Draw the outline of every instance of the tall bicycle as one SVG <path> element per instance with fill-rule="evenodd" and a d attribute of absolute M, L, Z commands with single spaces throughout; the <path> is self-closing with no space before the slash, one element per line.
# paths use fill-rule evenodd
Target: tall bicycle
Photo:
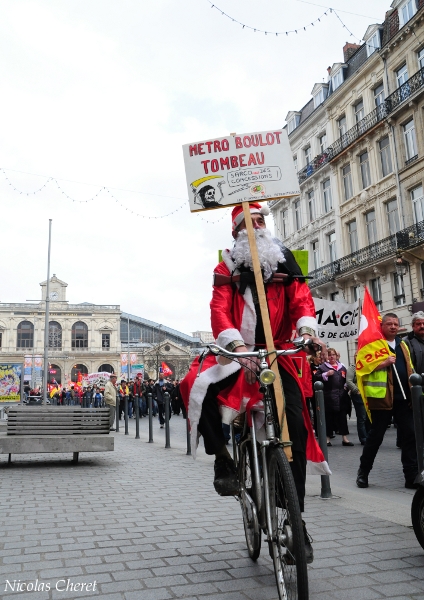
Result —
<path fill-rule="evenodd" d="M 263 397 L 263 407 L 247 407 L 245 420 L 240 429 L 233 427 L 233 440 L 235 461 L 238 469 L 239 485 L 238 499 L 241 506 L 247 547 L 250 558 L 254 561 L 258 559 L 261 549 L 262 531 L 268 544 L 269 553 L 273 561 L 277 587 L 280 600 L 308 600 L 308 580 L 302 519 L 295 485 L 289 462 L 284 451 L 280 436 L 280 427 L 275 399 L 271 388 L 276 376 L 268 365 L 267 360 L 274 361 L 278 356 L 295 354 L 311 344 L 299 338 L 293 341 L 294 348 L 269 352 L 263 348 L 255 352 L 233 353 L 213 344 L 207 346 L 212 354 L 236 361 L 242 358 L 256 358 L 260 360 L 257 375 Z M 257 440 L 257 425 L 264 421 L 265 439 Z"/>

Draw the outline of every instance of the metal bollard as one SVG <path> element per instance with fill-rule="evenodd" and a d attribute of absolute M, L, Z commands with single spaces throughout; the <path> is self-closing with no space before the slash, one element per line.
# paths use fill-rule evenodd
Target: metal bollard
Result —
<path fill-rule="evenodd" d="M 417 458 L 418 466 L 418 474 L 415 483 L 423 483 L 424 479 L 423 480 L 424 458 L 423 460 L 424 445 L 423 428 L 424 430 L 423 408 L 422 404 L 423 400 L 422 377 L 416 373 L 410 376 L 410 382 L 412 386 L 411 390 L 413 413 L 415 435 L 416 441 Z"/>
<path fill-rule="evenodd" d="M 327 444 L 326 427 L 325 414 L 324 395 L 323 390 L 324 386 L 322 382 L 315 382 L 314 386 L 316 403 L 316 404 L 318 439 L 320 447 L 324 455 L 326 461 L 328 464 L 328 455 Z M 332 494 L 330 484 L 330 479 L 329 475 L 321 475 L 321 493 L 320 495 L 321 499 L 328 499 L 332 498 Z"/>
<path fill-rule="evenodd" d="M 189 422 L 188 416 L 187 414 L 186 421 L 186 427 L 187 445 L 187 450 L 186 454 L 189 455 L 191 455 L 191 440 Z"/>
<path fill-rule="evenodd" d="M 141 396 L 136 395 L 135 398 L 136 408 L 135 406 L 136 414 L 136 432 L 135 439 L 140 439 L 139 430 L 139 426 L 140 408 L 140 404 Z"/>
<path fill-rule="evenodd" d="M 128 427 L 128 397 L 129 396 L 125 395 L 124 400 L 124 411 L 125 429 L 125 435 L 127 435 L 129 434 Z"/>
<path fill-rule="evenodd" d="M 153 405 L 152 394 L 148 392 L 147 397 L 148 395 L 148 400 L 149 420 L 149 443 L 153 443 Z"/>
<path fill-rule="evenodd" d="M 120 398 L 118 394 L 117 393 L 116 402 L 116 414 L 115 418 L 116 422 L 116 432 L 119 432 L 119 424 L 120 406 Z"/>
<path fill-rule="evenodd" d="M 170 410 L 170 396 L 168 392 L 164 392 L 165 406 L 165 429 L 166 439 L 165 448 L 170 448 L 170 428 L 169 424 Z"/>

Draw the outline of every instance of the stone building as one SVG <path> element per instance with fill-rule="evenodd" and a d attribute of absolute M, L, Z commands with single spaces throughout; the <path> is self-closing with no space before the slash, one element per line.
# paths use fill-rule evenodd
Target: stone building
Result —
<path fill-rule="evenodd" d="M 181 377 L 187 362 L 194 349 L 201 346 L 201 340 L 152 321 L 122 312 L 119 305 L 97 305 L 86 302 L 71 305 L 66 299 L 67 283 L 52 275 L 49 288 L 49 379 L 64 384 L 70 381 L 77 381 L 78 373 L 85 374 L 103 371 L 126 375 L 127 353 L 130 352 L 130 360 L 135 364 L 144 364 L 145 354 L 160 356 Z M 43 281 L 41 285 L 41 300 L 37 302 L 15 303 L 0 303 L 0 363 L 26 362 L 25 380 L 31 381 L 34 385 L 41 386 L 43 364 L 46 297 L 47 282 Z M 152 367 L 148 374 L 156 378 L 156 370 Z M 128 344 L 128 328 L 130 335 Z"/>
<path fill-rule="evenodd" d="M 328 67 L 326 80 L 313 86 L 311 99 L 301 110 L 289 112 L 286 118 L 290 143 L 299 179 L 301 194 L 296 198 L 274 202 L 271 207 L 278 235 L 289 248 L 309 250 L 309 270 L 314 279 L 309 282 L 314 296 L 328 299 L 354 301 L 359 297 L 364 286 L 368 286 L 381 313 L 396 311 L 405 327 L 409 327 L 411 311 L 415 311 L 424 297 L 424 208 L 423 185 L 424 138 L 423 133 L 424 81 L 424 0 L 395 0 L 382 23 L 369 26 L 360 45 L 347 43 L 343 49 L 343 60 Z"/>

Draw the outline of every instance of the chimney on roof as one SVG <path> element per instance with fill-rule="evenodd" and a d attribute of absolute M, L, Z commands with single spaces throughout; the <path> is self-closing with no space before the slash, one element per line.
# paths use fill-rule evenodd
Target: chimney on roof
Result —
<path fill-rule="evenodd" d="M 352 55 L 360 48 L 360 45 L 347 42 L 343 48 L 344 62 L 347 62 Z"/>

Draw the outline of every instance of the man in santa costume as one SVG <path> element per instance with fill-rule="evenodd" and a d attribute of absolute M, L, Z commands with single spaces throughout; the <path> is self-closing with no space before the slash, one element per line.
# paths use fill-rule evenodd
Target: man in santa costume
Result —
<path fill-rule="evenodd" d="M 242 358 L 237 362 L 230 362 L 207 354 L 199 371 L 200 363 L 199 358 L 195 359 L 186 378 L 180 384 L 181 395 L 188 408 L 188 416 L 191 425 L 192 447 L 196 448 L 198 432 L 203 436 L 206 454 L 216 455 L 214 486 L 219 495 L 238 495 L 237 473 L 234 462 L 228 452 L 221 423 L 231 423 L 238 414 L 244 411 L 248 402 L 261 401 L 253 360 Z M 228 278 L 218 277 L 220 285 L 214 285 L 211 305 L 211 324 L 216 343 L 229 351 L 239 353 L 265 347 L 265 337 L 253 273 L 251 256 L 242 207 L 239 205 L 232 210 L 232 234 L 235 241 L 233 249 L 222 251 L 223 260 L 213 271 Z M 264 215 L 269 214 L 269 208 L 251 202 L 250 209 L 265 286 L 274 343 L 277 349 L 288 347 L 294 328 L 305 340 L 315 337 L 317 328 L 314 303 L 310 291 L 292 254 L 282 243 L 272 237 L 265 224 Z M 277 360 L 285 394 L 287 424 L 292 445 L 293 460 L 291 465 L 301 510 L 304 510 L 305 485 L 307 462 L 315 467 L 312 471 L 321 474 L 329 474 L 328 466 L 315 439 L 297 371 L 291 358 L 282 356 Z M 305 540 L 308 563 L 313 561 L 313 551 L 305 528 Z M 289 276 L 284 281 L 277 276 L 273 282 L 273 273 L 284 273 Z M 231 276 L 243 274 L 237 283 L 231 282 Z"/>

